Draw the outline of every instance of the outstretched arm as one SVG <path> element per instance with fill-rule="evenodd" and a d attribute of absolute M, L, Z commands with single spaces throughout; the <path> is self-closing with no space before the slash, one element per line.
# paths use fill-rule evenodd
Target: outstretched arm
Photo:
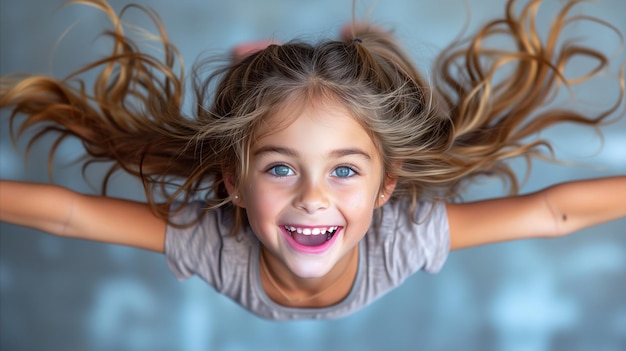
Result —
<path fill-rule="evenodd" d="M 83 195 L 58 186 L 41 184 L 19 182 L 0 180 L 0 221 L 25 226 L 55 235 L 125 245 L 160 252 L 164 252 L 164 241 L 166 222 L 154 215 L 147 204 L 125 200 L 94 196 Z"/>
<path fill-rule="evenodd" d="M 461 204 L 447 204 L 450 231 L 451 249 L 458 249 L 498 242 L 529 238 L 562 236 L 590 226 L 621 218 L 626 216 L 626 176 L 570 182 L 553 186 L 532 194 Z"/>

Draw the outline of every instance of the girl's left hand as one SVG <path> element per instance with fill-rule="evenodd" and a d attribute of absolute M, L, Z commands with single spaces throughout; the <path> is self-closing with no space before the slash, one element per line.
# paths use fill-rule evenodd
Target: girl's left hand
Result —
<path fill-rule="evenodd" d="M 562 236 L 587 227 L 626 217 L 626 176 L 613 177 L 576 181 L 559 184 L 531 194 L 467 203 L 448 203 L 447 208 L 450 231 L 451 250 L 504 241 L 530 238 Z"/>

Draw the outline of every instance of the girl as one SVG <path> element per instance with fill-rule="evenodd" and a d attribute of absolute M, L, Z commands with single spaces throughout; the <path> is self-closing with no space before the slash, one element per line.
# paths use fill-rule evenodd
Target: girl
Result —
<path fill-rule="evenodd" d="M 540 1 L 531 1 L 519 13 L 509 0 L 505 17 L 485 25 L 472 40 L 456 42 L 439 56 L 432 83 L 425 80 L 389 33 L 357 25 L 340 40 L 311 44 L 295 42 L 236 52 L 236 60 L 203 77 L 204 63 L 192 69 L 195 110 L 190 118 L 182 113 L 184 76 L 176 67 L 177 52 L 153 12 L 164 54 L 162 60 L 141 51 L 123 31 L 120 19 L 104 1 L 82 1 L 106 11 L 112 22 L 113 53 L 62 80 L 38 76 L 3 76 L 0 106 L 11 110 L 11 120 L 24 116 L 18 134 L 33 125 L 43 128 L 31 141 L 49 133 L 79 137 L 93 161 L 114 161 L 102 187 L 104 194 L 110 174 L 120 169 L 141 179 L 148 203 L 82 195 L 57 186 L 1 181 L 0 220 L 60 235 L 131 246 L 164 253 L 173 272 L 181 279 L 195 274 L 252 312 L 267 319 L 337 318 L 361 309 L 419 270 L 437 272 L 451 250 L 530 237 L 555 237 L 626 216 L 626 176 L 560 184 L 532 194 L 466 203 L 455 201 L 469 182 L 485 175 L 503 177 L 517 193 L 518 177 L 505 161 L 513 157 L 541 157 L 540 148 L 550 143 L 527 138 L 564 121 L 597 127 L 619 115 L 623 100 L 623 84 L 616 103 L 594 116 L 585 116 L 572 110 L 543 110 L 560 85 L 582 83 L 603 71 L 609 63 L 602 52 L 558 40 L 560 32 L 572 19 L 567 16 L 574 2 L 564 7 L 544 43 L 533 25 Z M 566 78 L 565 65 L 577 56 L 597 60 L 598 67 L 582 77 Z M 503 35 L 510 37 L 514 50 L 484 46 L 485 39 Z M 98 75 L 92 90 L 84 89 L 80 76 L 97 69 Z"/>

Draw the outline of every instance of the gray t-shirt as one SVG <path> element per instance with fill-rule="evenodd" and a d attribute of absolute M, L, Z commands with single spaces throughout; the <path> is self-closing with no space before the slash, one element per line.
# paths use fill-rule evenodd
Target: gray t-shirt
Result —
<path fill-rule="evenodd" d="M 332 319 L 342 317 L 359 310 L 400 284 L 408 277 L 419 270 L 435 273 L 442 267 L 449 251 L 449 229 L 444 203 L 421 203 L 415 214 L 416 221 L 412 221 L 407 212 L 408 203 L 404 201 L 384 205 L 380 225 L 377 231 L 373 225 L 360 243 L 359 266 L 352 289 L 346 298 L 333 306 L 321 308 L 294 308 L 281 306 L 270 299 L 262 288 L 259 273 L 259 242 L 248 227 L 235 234 L 230 233 L 234 218 L 231 210 L 221 209 L 209 211 L 198 224 L 188 228 L 177 228 L 169 225 L 166 232 L 165 253 L 168 264 L 177 278 L 181 280 L 196 274 L 203 279 L 220 293 L 227 296 L 251 312 L 263 318 L 275 320 L 310 319 Z M 190 223 L 206 210 L 203 203 L 196 202 L 173 215 L 174 223 Z"/>

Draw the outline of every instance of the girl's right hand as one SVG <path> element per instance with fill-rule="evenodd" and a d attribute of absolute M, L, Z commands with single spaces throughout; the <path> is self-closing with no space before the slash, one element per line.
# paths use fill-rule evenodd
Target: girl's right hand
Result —
<path fill-rule="evenodd" d="M 126 200 L 80 194 L 65 188 L 53 185 L 0 180 L 0 221 L 28 227 L 59 236 L 83 239 L 135 247 L 164 253 L 164 245 L 166 222 L 154 215 L 148 204 Z"/>

